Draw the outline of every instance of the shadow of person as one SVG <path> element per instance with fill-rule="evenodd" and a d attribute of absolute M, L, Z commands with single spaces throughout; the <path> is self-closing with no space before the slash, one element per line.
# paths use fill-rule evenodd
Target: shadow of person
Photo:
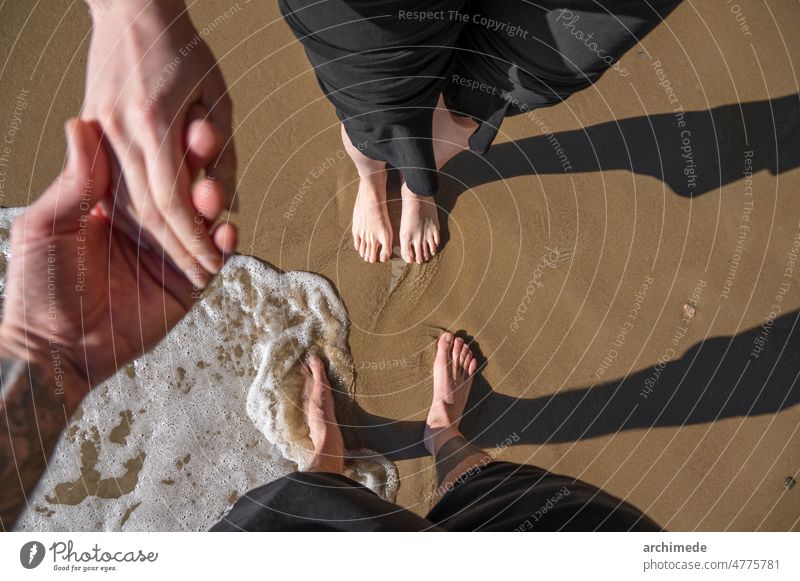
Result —
<path fill-rule="evenodd" d="M 658 364 L 613 381 L 532 398 L 519 398 L 498 393 L 479 375 L 476 379 L 461 428 L 465 435 L 478 445 L 488 449 L 498 446 L 513 436 L 514 444 L 539 444 L 573 442 L 633 429 L 675 427 L 713 422 L 725 418 L 773 414 L 800 403 L 800 327 L 800 311 L 796 311 L 732 337 L 710 338 L 691 347 L 681 358 L 671 358 L 668 344 Z M 351 417 L 360 441 L 369 447 L 394 459 L 416 458 L 427 454 L 422 444 L 423 422 L 397 421 L 369 414 L 354 404 Z"/>
<path fill-rule="evenodd" d="M 687 197 L 702 195 L 743 178 L 743 172 L 766 170 L 775 175 L 800 166 L 800 95 L 793 94 L 778 98 L 721 106 L 709 110 L 659 114 L 611 121 L 576 130 L 549 133 L 545 112 L 539 108 L 521 116 L 528 118 L 535 136 L 517 141 L 494 145 L 483 158 L 469 152 L 457 156 L 443 170 L 458 180 L 447 180 L 449 185 L 437 196 L 446 211 L 451 210 L 456 196 L 468 188 L 519 176 L 625 170 L 662 180 L 676 194 Z"/>

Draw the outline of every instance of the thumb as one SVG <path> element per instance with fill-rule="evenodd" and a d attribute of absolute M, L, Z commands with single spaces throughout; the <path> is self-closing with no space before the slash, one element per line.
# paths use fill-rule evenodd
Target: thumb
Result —
<path fill-rule="evenodd" d="M 26 221 L 29 226 L 44 226 L 54 231 L 78 227 L 78 221 L 82 216 L 86 216 L 99 200 L 108 192 L 109 176 L 108 157 L 97 127 L 91 123 L 78 119 L 71 119 L 65 125 L 68 155 L 64 170 L 30 208 L 26 214 Z"/>

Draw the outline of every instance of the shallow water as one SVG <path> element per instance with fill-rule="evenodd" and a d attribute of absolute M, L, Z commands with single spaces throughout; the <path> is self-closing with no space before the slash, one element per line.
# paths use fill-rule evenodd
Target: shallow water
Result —
<path fill-rule="evenodd" d="M 345 309 L 329 282 L 312 273 L 281 273 L 253 257 L 234 256 L 199 304 L 157 347 L 93 390 L 69 423 L 27 511 L 18 521 L 18 530 L 202 530 L 212 525 L 229 505 L 248 490 L 304 467 L 310 457 L 310 442 L 302 408 L 302 378 L 299 365 L 309 351 L 319 353 L 328 363 L 332 384 L 346 398 L 354 386 L 353 365 L 347 340 L 349 323 Z M 350 454 L 348 474 L 391 501 L 395 498 L 398 482 L 395 465 L 378 455 L 357 451 Z M 7 260 L 7 227 L 16 210 L 0 210 L 0 251 Z"/>

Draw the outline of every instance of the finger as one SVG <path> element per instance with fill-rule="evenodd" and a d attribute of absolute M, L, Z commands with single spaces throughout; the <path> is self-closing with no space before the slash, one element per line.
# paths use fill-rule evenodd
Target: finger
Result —
<path fill-rule="evenodd" d="M 126 215 L 131 214 L 134 220 L 130 228 L 123 231 L 137 244 L 152 252 L 162 264 L 179 271 L 197 288 L 204 288 L 210 279 L 210 275 L 193 257 L 184 247 L 170 228 L 163 214 L 156 206 L 155 200 L 149 195 L 144 154 L 135 145 L 127 146 L 123 144 L 113 146 L 121 164 L 124 180 L 120 180 L 119 188 L 115 189 L 113 215 L 118 216 L 115 220 L 115 227 L 118 222 L 125 224 L 129 221 Z M 127 190 L 142 193 L 136 205 Z M 207 229 L 201 218 L 197 228 Z"/>
<path fill-rule="evenodd" d="M 113 153 L 110 157 L 112 179 L 110 185 L 111 195 L 102 199 L 101 205 L 111 220 L 114 229 L 122 232 L 133 242 L 146 249 L 154 248 L 157 232 L 143 218 L 143 205 L 134 201 L 129 192 L 147 192 L 147 183 L 144 157 L 136 145 L 127 142 L 125 138 L 114 132 L 106 135 L 107 145 Z"/>
<path fill-rule="evenodd" d="M 101 140 L 97 127 L 91 123 L 77 119 L 72 119 L 64 125 L 68 144 L 68 156 L 64 170 L 45 192 L 34 202 L 26 213 L 25 221 L 28 227 L 38 226 L 54 230 L 64 227 L 77 229 L 81 218 L 87 215 L 92 208 L 108 191 L 109 171 L 107 154 Z"/>
<path fill-rule="evenodd" d="M 195 287 L 204 288 L 211 276 L 198 265 L 169 228 L 164 217 L 155 205 L 155 201 L 148 195 L 147 168 L 144 155 L 135 144 L 129 143 L 115 132 L 109 138 L 122 172 L 114 186 L 114 196 L 107 199 L 113 204 L 110 210 L 115 229 L 119 227 L 135 244 L 151 251 L 163 265 L 166 258 L 169 268 L 178 269 Z M 129 192 L 139 192 L 140 196 L 136 200 Z M 172 249 L 171 253 L 166 249 Z"/>
<path fill-rule="evenodd" d="M 211 120 L 215 126 L 220 138 L 221 149 L 215 161 L 207 167 L 207 175 L 220 182 L 223 190 L 226 194 L 226 207 L 231 210 L 235 209 L 235 204 L 237 161 L 233 138 L 233 107 L 224 82 L 220 75 L 219 84 L 215 88 L 212 84 L 208 84 L 203 96 L 203 104 L 208 111 Z"/>
<path fill-rule="evenodd" d="M 222 266 L 222 259 L 212 242 L 203 219 L 191 204 L 188 169 L 181 164 L 181 155 L 174 136 L 168 134 L 161 143 L 156 143 L 154 138 L 145 152 L 151 197 L 155 207 L 162 216 L 173 236 L 165 237 L 164 251 L 180 265 L 179 256 L 187 251 L 209 273 L 216 274 Z"/>
<path fill-rule="evenodd" d="M 225 259 L 235 252 L 238 240 L 238 229 L 232 224 L 226 222 L 219 225 L 213 232 L 213 239 L 215 244 L 222 254 Z"/>
<path fill-rule="evenodd" d="M 183 315 L 199 297 L 198 287 L 188 280 L 180 270 L 176 269 L 170 264 L 165 262 L 160 252 L 148 251 L 132 243 L 120 245 L 123 252 L 130 253 L 130 263 L 139 265 L 141 270 L 140 283 L 145 280 L 145 272 L 156 286 L 156 292 L 160 292 L 164 301 L 163 309 L 167 329 L 171 328 Z M 166 304 L 170 296 L 181 305 L 182 311 L 177 313 Z"/>
<path fill-rule="evenodd" d="M 201 104 L 195 104 L 190 107 L 187 117 L 184 140 L 186 153 L 186 158 L 191 180 L 195 179 L 203 169 L 213 161 L 220 152 L 221 146 L 221 137 L 215 125 L 208 116 L 207 110 Z"/>
<path fill-rule="evenodd" d="M 195 258 L 191 253 L 186 250 L 160 212 L 152 208 L 152 201 L 146 200 L 146 205 L 143 215 L 146 226 L 157 247 L 151 250 L 156 254 L 168 265 L 180 271 L 197 289 L 203 289 L 210 281 L 211 275 Z M 207 228 L 204 224 L 196 226 L 208 235 Z M 171 254 L 166 250 L 170 248 L 174 250 Z"/>
<path fill-rule="evenodd" d="M 198 214 L 204 218 L 206 225 L 210 225 L 214 223 L 223 211 L 225 200 L 225 194 L 220 184 L 215 180 L 204 178 L 195 183 L 192 187 L 192 203 Z"/>

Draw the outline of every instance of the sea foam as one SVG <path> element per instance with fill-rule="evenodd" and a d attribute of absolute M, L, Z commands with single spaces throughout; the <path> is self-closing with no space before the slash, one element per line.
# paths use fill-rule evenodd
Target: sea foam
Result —
<path fill-rule="evenodd" d="M 310 458 L 311 445 L 303 412 L 301 364 L 309 353 L 319 353 L 327 362 L 333 386 L 344 399 L 353 395 L 354 375 L 348 344 L 348 320 L 345 308 L 327 280 L 311 273 L 281 273 L 253 257 L 233 256 L 204 297 L 154 350 L 144 355 L 92 391 L 71 420 L 27 509 L 18 522 L 18 530 L 203 530 L 212 525 L 232 502 L 249 490 L 306 466 Z M 347 474 L 393 502 L 399 483 L 394 463 L 370 451 L 349 451 Z M 0 210 L 0 271 L 8 260 L 7 228 L 19 209 Z"/>

